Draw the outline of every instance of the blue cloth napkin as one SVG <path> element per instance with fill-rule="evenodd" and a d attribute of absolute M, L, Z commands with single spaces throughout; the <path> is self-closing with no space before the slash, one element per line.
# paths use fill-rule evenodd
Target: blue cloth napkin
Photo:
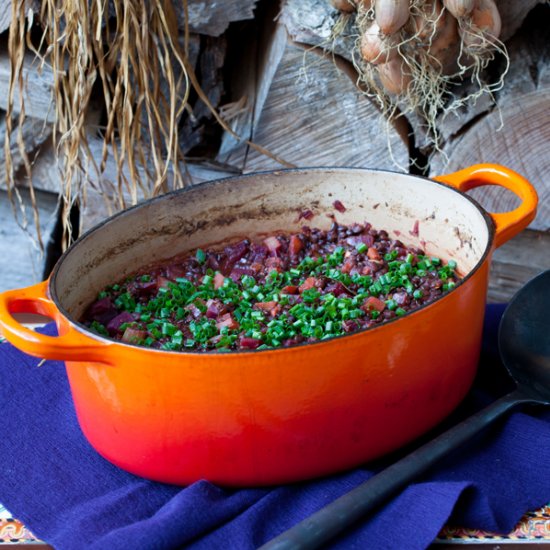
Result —
<path fill-rule="evenodd" d="M 96 454 L 81 434 L 75 415 L 63 364 L 51 361 L 42 364 L 5 343 L 0 345 L 0 416 L 2 423 L 0 434 L 0 501 L 36 535 L 58 549 L 168 549 L 173 548 L 214 549 L 253 549 L 266 542 L 357 485 L 413 447 L 408 448 L 372 465 L 322 479 L 268 489 L 224 489 L 203 481 L 184 488 L 147 481 L 120 470 Z M 524 512 L 538 508 L 550 501 L 550 412 L 532 408 L 514 413 L 498 422 L 473 441 L 443 461 L 426 476 L 410 486 L 377 513 L 367 518 L 330 544 L 330 548 L 408 549 L 426 549 L 446 523 L 505 533 L 511 531 Z M 514 387 L 498 360 L 496 333 L 503 306 L 488 306 L 479 374 L 473 389 L 463 403 L 439 430 L 480 408 Z"/>

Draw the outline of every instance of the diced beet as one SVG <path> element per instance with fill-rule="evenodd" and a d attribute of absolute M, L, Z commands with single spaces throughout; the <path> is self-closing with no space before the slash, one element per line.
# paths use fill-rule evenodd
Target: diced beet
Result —
<path fill-rule="evenodd" d="M 129 326 L 127 326 L 122 336 L 121 340 L 128 343 L 139 343 L 147 337 L 147 332 L 148 331 Z"/>
<path fill-rule="evenodd" d="M 366 299 L 361 307 L 364 311 L 369 312 L 376 311 L 381 312 L 387 307 L 384 301 L 380 299 L 373 296 L 366 298 Z"/>
<path fill-rule="evenodd" d="M 274 271 L 281 272 L 282 270 L 282 264 L 283 264 L 281 259 L 276 257 L 268 257 L 265 261 L 265 265 L 268 271 L 269 272 Z"/>
<path fill-rule="evenodd" d="M 314 213 L 309 209 L 305 209 L 300 211 L 297 222 L 298 221 L 302 220 L 300 219 L 310 220 L 314 217 Z"/>
<path fill-rule="evenodd" d="M 244 336 L 239 339 L 239 347 L 242 349 L 257 349 L 262 343 L 263 342 L 259 339 L 248 337 L 244 337 Z"/>
<path fill-rule="evenodd" d="M 211 252 L 207 252 L 205 264 L 206 266 L 207 267 L 215 271 L 219 269 L 219 262 L 217 258 L 216 254 L 215 254 Z"/>
<path fill-rule="evenodd" d="M 266 302 L 257 302 L 254 306 L 262 311 L 269 313 L 273 318 L 281 311 L 281 307 L 279 303 L 274 301 L 270 301 Z"/>
<path fill-rule="evenodd" d="M 100 315 L 111 310 L 115 307 L 112 301 L 111 297 L 105 297 L 96 301 L 88 307 L 87 316 L 95 319 L 95 316 Z"/>
<path fill-rule="evenodd" d="M 220 257 L 219 265 L 219 269 L 220 271 L 224 276 L 228 277 L 232 270 L 236 262 L 234 261 L 229 260 L 223 253 Z"/>
<path fill-rule="evenodd" d="M 355 261 L 352 256 L 343 263 L 340 269 L 341 272 L 346 274 L 350 273 L 353 268 L 355 265 Z"/>
<path fill-rule="evenodd" d="M 408 305 L 410 302 L 410 296 L 406 293 L 408 292 L 395 292 L 392 297 L 399 306 Z"/>
<path fill-rule="evenodd" d="M 207 308 L 205 314 L 207 318 L 214 319 L 218 318 L 219 316 L 227 311 L 227 306 L 217 299 L 209 299 L 206 303 Z"/>
<path fill-rule="evenodd" d="M 313 277 L 308 277 L 299 287 L 299 292 L 302 293 L 306 290 L 308 290 L 317 286 L 318 280 L 317 278 Z"/>
<path fill-rule="evenodd" d="M 284 294 L 294 295 L 298 293 L 298 287 L 294 285 L 288 285 L 284 287 L 283 287 L 281 291 Z"/>
<path fill-rule="evenodd" d="M 205 316 L 210 319 L 215 319 L 219 316 L 220 312 L 220 311 L 217 304 L 216 304 L 214 300 L 208 300 L 207 305 L 207 309 L 205 313 Z"/>
<path fill-rule="evenodd" d="M 364 235 L 360 235 L 360 237 L 361 241 L 369 247 L 371 247 L 374 243 L 374 238 L 372 235 L 368 234 L 362 234 Z"/>
<path fill-rule="evenodd" d="M 225 247 L 224 251 L 229 262 L 235 263 L 239 260 L 245 256 L 249 249 L 249 240 L 243 240 L 239 242 Z"/>
<path fill-rule="evenodd" d="M 342 322 L 342 326 L 343 330 L 347 333 L 352 332 L 358 330 L 359 326 L 355 320 L 349 319 L 347 320 L 343 320 Z"/>
<path fill-rule="evenodd" d="M 141 297 L 150 296 L 156 292 L 157 288 L 157 282 L 154 278 L 149 281 L 142 282 L 138 281 L 135 282 L 132 288 L 133 292 L 131 293 L 136 296 Z"/>
<path fill-rule="evenodd" d="M 300 237 L 299 236 L 294 234 L 290 238 L 288 250 L 291 256 L 296 257 L 303 248 L 303 243 Z"/>
<path fill-rule="evenodd" d="M 190 313 L 193 318 L 198 319 L 202 316 L 202 312 L 201 311 L 195 304 L 192 303 L 188 305 L 183 308 Z"/>
<path fill-rule="evenodd" d="M 412 230 L 408 232 L 413 236 L 418 237 L 419 235 L 419 220 L 415 220 Z"/>
<path fill-rule="evenodd" d="M 333 203 L 333 207 L 338 211 L 342 213 L 346 211 L 346 208 L 343 203 L 339 200 L 335 200 Z"/>
<path fill-rule="evenodd" d="M 135 320 L 132 314 L 126 311 L 124 311 L 117 315 L 108 322 L 106 326 L 107 330 L 111 336 L 117 333 L 121 325 L 125 323 L 129 323 Z"/>
<path fill-rule="evenodd" d="M 381 257 L 379 252 L 377 249 L 373 247 L 369 247 L 367 251 L 367 255 L 369 259 L 377 261 L 381 259 Z"/>
<path fill-rule="evenodd" d="M 172 280 L 162 276 L 159 276 L 156 281 L 156 284 L 158 289 L 163 288 L 169 288 L 169 285 L 175 283 Z"/>
<path fill-rule="evenodd" d="M 361 236 L 355 235 L 354 235 L 346 238 L 346 242 L 351 246 L 356 246 L 364 241 L 361 240 Z"/>
<path fill-rule="evenodd" d="M 178 278 L 182 278 L 186 276 L 187 270 L 182 264 L 173 264 L 166 267 L 165 271 L 166 277 L 174 282 Z"/>
<path fill-rule="evenodd" d="M 221 288 L 224 284 L 225 278 L 223 274 L 219 272 L 216 272 L 213 280 L 214 288 L 217 289 Z"/>
<path fill-rule="evenodd" d="M 282 243 L 281 242 L 277 236 L 270 236 L 265 239 L 264 240 L 263 242 L 271 254 L 277 256 L 279 251 L 282 247 Z"/>
<path fill-rule="evenodd" d="M 117 316 L 119 312 L 112 301 L 111 297 L 105 297 L 93 303 L 88 309 L 86 313 L 86 318 L 90 320 L 98 322 L 105 325 L 112 319 Z"/>
<path fill-rule="evenodd" d="M 216 326 L 219 330 L 224 327 L 226 327 L 232 330 L 238 329 L 240 325 L 233 317 L 230 313 L 226 313 L 219 318 L 218 322 L 216 322 Z"/>
<path fill-rule="evenodd" d="M 239 263 L 234 266 L 230 274 L 230 278 L 235 281 L 239 281 L 243 275 L 247 275 L 255 278 L 257 276 L 258 272 L 257 268 L 251 265 L 241 264 Z"/>
<path fill-rule="evenodd" d="M 337 297 L 338 297 L 343 294 L 349 294 L 347 289 L 345 287 L 341 282 L 338 281 L 330 284 L 324 289 L 326 293 L 330 293 Z"/>
<path fill-rule="evenodd" d="M 251 246 L 251 257 L 253 262 L 258 263 L 263 263 L 263 260 L 268 256 L 269 252 L 268 248 L 264 244 L 254 243 Z"/>

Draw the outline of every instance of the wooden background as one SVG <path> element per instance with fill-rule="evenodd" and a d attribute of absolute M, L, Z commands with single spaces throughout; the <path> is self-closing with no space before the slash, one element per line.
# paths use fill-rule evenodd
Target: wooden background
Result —
<path fill-rule="evenodd" d="M 330 35 L 339 16 L 327 0 L 222 0 L 212 4 L 205 0 L 189 0 L 192 61 L 210 100 L 240 137 L 254 141 L 293 166 L 359 166 L 418 173 L 412 159 L 430 159 L 424 171 L 429 176 L 450 172 L 480 162 L 494 162 L 508 166 L 528 178 L 538 190 L 540 202 L 539 213 L 530 228 L 495 252 L 493 257 L 489 301 L 505 301 L 528 279 L 550 266 L 550 94 L 550 4 L 534 0 L 498 0 L 503 23 L 503 38 L 510 56 L 510 68 L 502 90 L 463 109 L 458 115 L 437 122 L 443 139 L 441 151 L 432 153 L 420 124 L 412 118 L 389 124 L 375 105 L 356 85 L 357 76 L 350 60 L 354 37 L 345 33 L 334 41 Z M 48 246 L 42 255 L 28 235 L 33 236 L 32 213 L 27 234 L 16 225 L 5 192 L 5 164 L 0 161 L 0 245 L 4 257 L 0 266 L 0 289 L 22 286 L 43 279 L 60 252 L 56 209 L 62 164 L 51 143 L 54 115 L 51 104 L 52 75 L 29 55 L 26 61 L 25 105 L 28 117 L 20 133 L 34 164 L 32 185 L 39 190 L 38 201 L 42 227 Z M 192 116 L 183 117 L 180 124 L 193 182 L 262 170 L 281 168 L 281 164 L 220 130 L 205 106 L 197 99 L 192 105 Z M 87 199 L 76 213 L 83 232 L 112 213 L 101 193 L 105 183 L 117 180 L 112 163 L 89 190 Z M 7 88 L 10 69 L 6 43 L 12 2 L 0 0 L 0 135 L 4 135 Z M 514 206 L 514 196 L 503 191 L 482 189 L 472 193 L 488 211 L 504 211 Z M 18 180 L 23 202 L 28 202 L 26 178 L 21 174 Z M 17 167 L 23 165 L 12 143 Z M 101 145 L 92 140 L 92 149 Z"/>

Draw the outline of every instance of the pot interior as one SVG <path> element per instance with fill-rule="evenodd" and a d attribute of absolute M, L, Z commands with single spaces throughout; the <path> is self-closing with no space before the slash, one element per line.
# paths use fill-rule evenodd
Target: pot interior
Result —
<path fill-rule="evenodd" d="M 467 275 L 483 260 L 492 240 L 490 219 L 476 204 L 457 191 L 446 186 L 420 177 L 383 171 L 335 168 L 292 170 L 256 174 L 212 182 L 158 197 L 117 215 L 93 229 L 76 242 L 59 261 L 52 278 L 52 296 L 62 311 L 74 320 L 78 320 L 100 290 L 147 266 L 159 264 L 194 249 L 277 231 L 291 232 L 300 230 L 303 225 L 328 229 L 335 218 L 338 223 L 370 222 L 375 229 L 385 229 L 391 237 L 447 260 L 454 258 L 462 275 Z M 307 208 L 315 214 L 311 220 L 300 219 L 299 214 Z M 338 200 L 346 207 L 345 213 L 336 210 L 333 203 Z"/>

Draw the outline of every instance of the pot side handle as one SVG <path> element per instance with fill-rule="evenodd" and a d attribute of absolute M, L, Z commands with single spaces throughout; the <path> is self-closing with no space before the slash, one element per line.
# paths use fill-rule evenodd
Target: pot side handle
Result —
<path fill-rule="evenodd" d="M 493 220 L 496 228 L 495 241 L 495 246 L 499 247 L 527 227 L 531 221 L 535 218 L 538 201 L 537 192 L 531 183 L 521 175 L 503 166 L 495 164 L 478 164 L 453 173 L 432 178 L 438 181 L 447 184 L 463 192 L 486 185 L 495 185 L 503 187 L 513 192 L 521 200 L 521 204 L 513 211 L 498 213 L 489 213 Z"/>
<path fill-rule="evenodd" d="M 38 333 L 20 323 L 13 317 L 11 313 L 32 313 L 46 316 L 54 320 L 59 327 L 60 314 L 57 308 L 47 295 L 47 281 L 26 288 L 7 291 L 0 294 L 0 333 L 14 346 L 28 354 L 45 359 L 60 360 L 89 361 L 108 363 L 106 351 L 111 345 L 88 337 L 69 325 L 64 324 L 63 327 L 68 327 L 63 334 L 56 336 L 49 336 Z"/>

